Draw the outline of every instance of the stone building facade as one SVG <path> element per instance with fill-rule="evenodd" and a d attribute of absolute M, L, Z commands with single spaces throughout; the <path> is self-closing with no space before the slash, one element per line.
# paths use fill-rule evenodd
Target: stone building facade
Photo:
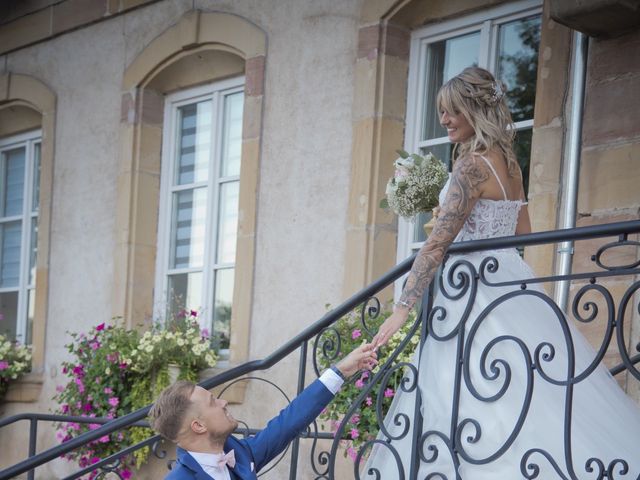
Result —
<path fill-rule="evenodd" d="M 335 305 L 391 268 L 397 261 L 402 237 L 396 218 L 378 207 L 398 148 L 407 144 L 415 102 L 416 49 L 422 31 L 438 25 L 461 31 L 478 21 L 490 30 L 493 15 L 539 18 L 533 117 L 522 124 L 531 131 L 529 166 L 529 209 L 534 231 L 554 230 L 560 225 L 569 114 L 572 30 L 550 18 L 555 1 L 441 0 L 32 0 L 8 2 L 0 8 L 0 143 L 33 141 L 23 135 L 35 132 L 40 169 L 36 189 L 39 193 L 33 284 L 24 288 L 30 296 L 21 308 L 26 320 L 11 327 L 34 345 L 33 371 L 9 391 L 2 416 L 28 411 L 49 412 L 56 386 L 63 380 L 59 365 L 66 357 L 67 331 L 81 331 L 116 316 L 132 327 L 151 320 L 161 299 L 158 293 L 174 270 L 159 271 L 159 259 L 166 251 L 171 208 L 166 202 L 163 167 L 171 153 L 172 118 L 185 104 L 184 95 L 222 95 L 236 87 L 242 91 L 241 161 L 230 178 L 237 183 L 234 246 L 233 271 L 228 297 L 231 307 L 228 365 L 264 357 L 324 314 L 326 303 Z M 577 225 L 591 225 L 640 218 L 640 28 L 612 31 L 589 39 Z M 253 424 L 259 423 L 283 402 L 277 394 L 252 384 L 233 393 L 241 417 Z M 22 426 L 0 430 L 2 466 L 26 456 L 27 429 Z M 557 262 L 554 247 L 532 247 L 524 254 L 539 275 L 553 272 Z M 265 374 L 292 394 L 296 384 L 288 371 L 298 365 L 292 357 Z M 601 241 L 578 242 L 573 262 L 574 271 L 591 268 L 588 256 Z M 58 478 L 71 467 L 61 460 L 38 470 L 38 478 Z M 52 428 L 39 429 L 38 449 L 57 444 Z M 640 341 L 640 323 L 636 317 L 627 322 L 629 343 Z M 160 461 L 135 478 L 156 478 L 163 467 Z M 286 478 L 286 459 L 268 478 Z M 628 286 L 627 280 L 609 284 L 619 297 Z M 629 382 L 629 392 L 639 397 L 637 382 Z M 298 478 L 311 478 L 308 467 L 301 467 Z M 588 333 L 596 342 L 601 330 L 593 326 Z M 258 396 L 272 411 L 256 407 Z M 637 259 L 637 251 L 624 253 Z"/>

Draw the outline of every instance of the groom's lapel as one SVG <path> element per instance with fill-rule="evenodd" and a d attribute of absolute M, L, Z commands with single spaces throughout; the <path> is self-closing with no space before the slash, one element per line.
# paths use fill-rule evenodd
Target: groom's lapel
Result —
<path fill-rule="evenodd" d="M 177 458 L 180 463 L 186 468 L 191 471 L 195 480 L 210 480 L 213 478 L 208 474 L 207 474 L 193 457 L 186 451 L 178 447 L 177 452 Z"/>

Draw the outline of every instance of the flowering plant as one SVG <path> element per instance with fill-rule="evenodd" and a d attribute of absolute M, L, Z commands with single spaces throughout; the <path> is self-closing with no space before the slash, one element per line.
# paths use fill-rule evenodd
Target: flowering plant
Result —
<path fill-rule="evenodd" d="M 78 416 L 115 418 L 152 403 L 162 389 L 170 384 L 169 365 L 173 363 L 180 370 L 179 378 L 196 380 L 199 370 L 215 365 L 218 356 L 210 349 L 209 333 L 205 330 L 201 331 L 197 319 L 197 312 L 191 312 L 174 320 L 168 321 L 165 326 L 156 326 L 142 335 L 136 331 L 117 326 L 98 325 L 85 334 L 71 333 L 72 342 L 66 346 L 74 359 L 63 363 L 63 373 L 70 378 L 66 385 L 58 387 L 58 392 L 54 399 L 60 404 L 55 413 Z M 83 468 L 119 451 L 125 446 L 135 444 L 149 437 L 151 431 L 143 426 L 132 428 L 106 435 L 67 455 L 67 459 L 74 460 Z M 101 425 L 91 423 L 63 422 L 58 425 L 58 438 L 63 442 Z M 134 451 L 133 457 L 123 459 L 119 469 L 120 478 L 131 478 L 133 466 L 139 467 L 148 457 L 149 447 Z M 93 479 L 98 474 L 94 472 L 88 478 Z"/>
<path fill-rule="evenodd" d="M 393 177 L 389 179 L 386 188 L 386 197 L 380 203 L 381 208 L 389 208 L 396 214 L 411 220 L 420 212 L 428 212 L 438 205 L 438 196 L 448 177 L 447 167 L 430 152 L 424 157 L 417 154 L 410 154 L 403 150 L 398 150 L 399 157 L 394 163 L 396 169 Z"/>
<path fill-rule="evenodd" d="M 23 373 L 30 371 L 31 367 L 31 351 L 29 347 L 10 340 L 5 336 L 0 333 L 0 398 L 2 398 L 7 391 L 10 381 L 15 380 Z"/>
<path fill-rule="evenodd" d="M 128 413 L 130 405 L 129 393 L 132 386 L 131 366 L 125 359 L 138 343 L 138 333 L 134 330 L 130 331 L 122 327 L 107 326 L 103 323 L 93 328 L 86 334 L 71 333 L 72 342 L 66 345 L 67 350 L 76 358 L 62 363 L 62 372 L 70 379 L 66 385 L 57 387 L 58 394 L 53 398 L 59 403 L 56 413 L 65 415 L 114 418 Z M 102 437 L 82 447 L 67 454 L 65 458 L 75 461 L 83 468 L 119 451 L 122 444 L 131 444 L 130 431 L 120 431 Z M 58 424 L 57 437 L 63 443 L 87 431 L 98 429 L 100 424 L 65 422 Z M 131 478 L 130 465 L 125 461 L 121 466 L 120 472 L 121 478 Z M 88 477 L 95 478 L 97 471 Z"/>
<path fill-rule="evenodd" d="M 376 438 L 379 428 L 375 405 L 379 395 L 382 395 L 382 415 L 387 413 L 404 373 L 399 368 L 386 384 L 376 383 L 353 416 L 348 419 L 349 424 L 344 431 L 348 438 L 340 440 L 340 444 L 344 449 L 344 455 L 355 461 L 358 451 L 363 444 Z M 354 382 L 347 382 L 335 396 L 333 401 L 324 409 L 319 418 L 327 423 L 333 434 L 337 433 L 345 414 L 371 379 L 387 361 L 391 354 L 408 334 L 415 321 L 415 313 L 411 312 L 407 321 L 388 342 L 386 347 L 378 352 L 378 365 L 371 371 L 362 371 Z M 367 335 L 361 324 L 362 307 L 359 307 L 338 320 L 332 327 L 340 338 L 341 350 L 346 353 L 361 345 Z M 414 351 L 419 342 L 419 335 L 415 334 L 411 339 L 408 345 L 393 362 L 410 362 Z M 386 308 L 374 319 L 367 323 L 367 328 L 375 332 L 383 321 L 391 315 L 391 308 Z M 323 357 L 319 359 L 319 365 L 322 369 L 329 367 L 330 361 Z M 321 335 L 319 342 L 323 340 Z"/>

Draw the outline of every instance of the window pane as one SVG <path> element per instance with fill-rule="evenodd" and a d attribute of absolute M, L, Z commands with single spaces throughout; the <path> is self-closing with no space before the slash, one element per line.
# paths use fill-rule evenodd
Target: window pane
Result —
<path fill-rule="evenodd" d="M 230 344 L 230 324 L 232 309 L 234 278 L 234 269 L 223 269 L 217 271 L 215 275 L 214 306 L 213 329 L 214 345 L 220 349 L 228 349 Z"/>
<path fill-rule="evenodd" d="M 221 185 L 218 227 L 218 238 L 217 263 L 235 263 L 238 214 L 239 188 L 239 182 L 229 182 Z"/>
<path fill-rule="evenodd" d="M 209 100 L 181 107 L 178 110 L 177 158 L 175 184 L 182 185 L 207 180 L 211 145 L 211 136 L 212 102 Z"/>
<path fill-rule="evenodd" d="M 478 64 L 480 33 L 476 32 L 430 44 L 427 49 L 426 56 L 426 76 L 425 80 L 427 90 L 424 97 L 423 112 L 423 130 L 422 139 L 424 140 L 446 136 L 446 130 L 440 126 L 437 109 L 436 100 L 438 91 L 443 84 L 469 66 Z"/>
<path fill-rule="evenodd" d="M 25 169 L 25 156 L 26 148 L 20 148 L 4 152 L 2 166 L 3 171 L 2 200 L 3 204 L 2 215 L 7 216 L 18 215 L 22 213 L 24 183 Z"/>
<path fill-rule="evenodd" d="M 507 97 L 514 121 L 518 121 L 533 118 L 535 98 L 536 79 L 538 62 L 538 54 L 540 39 L 540 17 L 536 16 L 508 23 L 500 27 L 499 36 L 498 76 L 506 85 L 508 89 Z"/>
<path fill-rule="evenodd" d="M 232 176 L 240 174 L 241 151 L 242 141 L 242 126 L 243 104 L 244 96 L 243 92 L 237 93 L 225 96 L 224 105 L 224 117 L 222 141 L 221 170 L 221 176 Z"/>
<path fill-rule="evenodd" d="M 20 267 L 21 235 L 21 221 L 15 221 L 0 225 L 1 252 L 0 271 L 0 287 L 17 287 L 19 283 Z"/>
<path fill-rule="evenodd" d="M 6 335 L 11 339 L 15 339 L 18 332 L 16 331 L 17 325 L 18 293 L 19 292 L 6 292 L 4 293 L 0 293 L 0 333 Z M 19 340 L 24 341 L 20 337 Z"/>
<path fill-rule="evenodd" d="M 525 195 L 528 196 L 529 176 L 529 171 L 531 151 L 532 135 L 532 128 L 517 131 L 514 143 L 514 150 L 519 164 L 522 170 Z"/>
<path fill-rule="evenodd" d="M 206 213 L 207 192 L 206 188 L 198 188 L 198 189 L 182 191 L 173 194 L 173 209 L 171 233 L 171 249 L 170 268 L 185 268 L 202 267 L 204 256 Z"/>
<path fill-rule="evenodd" d="M 37 218 L 31 218 L 31 223 L 30 254 L 29 275 L 29 286 L 34 286 L 35 282 L 36 263 L 37 253 L 38 222 Z"/>
<path fill-rule="evenodd" d="M 39 191 L 41 160 L 41 144 L 37 142 L 34 146 L 34 170 L 33 181 L 32 204 L 32 211 L 37 212 L 39 208 Z"/>
<path fill-rule="evenodd" d="M 169 276 L 167 295 L 169 308 L 169 318 L 176 318 L 182 310 L 194 310 L 199 311 L 203 305 L 202 298 L 202 272 L 193 272 L 195 273 L 178 274 Z"/>

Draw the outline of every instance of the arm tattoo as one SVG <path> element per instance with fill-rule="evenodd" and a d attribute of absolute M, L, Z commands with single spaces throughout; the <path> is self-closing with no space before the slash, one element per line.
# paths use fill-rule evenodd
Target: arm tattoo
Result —
<path fill-rule="evenodd" d="M 433 230 L 427 241 L 418 252 L 400 299 L 400 302 L 413 306 L 423 293 L 432 280 L 445 255 L 446 251 L 464 224 L 480 195 L 482 185 L 490 178 L 487 166 L 471 157 L 459 158 L 454 166 L 450 184 L 444 204 L 440 206 L 440 212 Z"/>

